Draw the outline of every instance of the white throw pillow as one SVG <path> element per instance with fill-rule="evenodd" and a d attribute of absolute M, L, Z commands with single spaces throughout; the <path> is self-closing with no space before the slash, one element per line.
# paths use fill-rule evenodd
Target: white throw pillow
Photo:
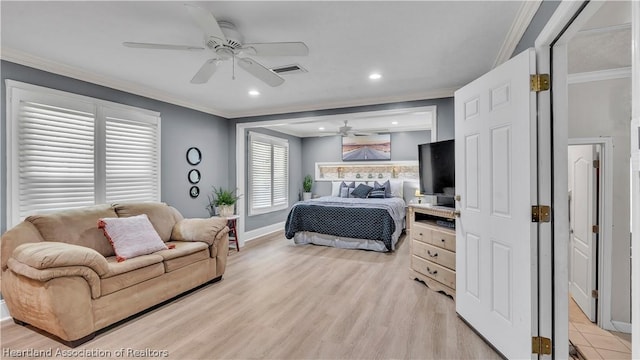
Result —
<path fill-rule="evenodd" d="M 332 184 L 331 196 L 338 197 L 340 197 L 340 186 L 342 183 L 342 181 L 333 181 Z"/>
<path fill-rule="evenodd" d="M 142 255 L 150 254 L 157 251 L 168 249 L 167 245 L 163 242 L 151 223 L 146 213 L 141 215 L 119 218 L 101 218 L 98 222 L 98 228 L 103 229 L 105 236 L 110 242 L 114 249 L 118 263 L 127 259 Z"/>

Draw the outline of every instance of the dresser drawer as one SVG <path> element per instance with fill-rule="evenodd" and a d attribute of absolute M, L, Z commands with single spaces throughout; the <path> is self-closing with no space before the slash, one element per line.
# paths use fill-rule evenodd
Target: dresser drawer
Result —
<path fill-rule="evenodd" d="M 443 284 L 455 290 L 455 284 L 456 278 L 455 271 L 453 271 L 437 264 L 417 256 L 413 255 L 411 260 L 413 269 L 418 272 Z"/>
<path fill-rule="evenodd" d="M 412 239 L 424 242 L 430 242 L 431 236 L 431 232 L 432 232 L 431 228 L 427 225 L 422 224 L 418 222 L 414 222 L 413 226 L 411 228 L 411 237 Z"/>
<path fill-rule="evenodd" d="M 456 234 L 445 230 L 433 229 L 430 233 L 430 237 L 425 241 L 438 247 L 441 247 L 451 251 L 456 251 Z"/>
<path fill-rule="evenodd" d="M 413 254 L 422 258 L 433 262 L 446 267 L 455 271 L 456 257 L 455 253 L 432 245 L 415 240 L 413 240 L 412 245 L 412 250 Z"/>

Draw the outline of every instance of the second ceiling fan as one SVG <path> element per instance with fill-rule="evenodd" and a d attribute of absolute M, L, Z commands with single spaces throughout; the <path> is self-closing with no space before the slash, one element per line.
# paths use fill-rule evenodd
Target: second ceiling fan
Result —
<path fill-rule="evenodd" d="M 204 47 L 200 46 L 129 42 L 123 42 L 124 46 L 136 48 L 196 51 L 210 49 L 216 56 L 205 62 L 191 80 L 191 83 L 198 84 L 207 83 L 214 73 L 221 62 L 229 60 L 237 62 L 238 66 L 265 83 L 273 87 L 281 85 L 284 81 L 282 77 L 246 55 L 263 56 L 308 56 L 308 48 L 304 42 L 244 43 L 244 38 L 236 29 L 233 23 L 226 21 L 217 21 L 209 11 L 193 5 L 185 4 L 191 17 L 204 33 Z"/>

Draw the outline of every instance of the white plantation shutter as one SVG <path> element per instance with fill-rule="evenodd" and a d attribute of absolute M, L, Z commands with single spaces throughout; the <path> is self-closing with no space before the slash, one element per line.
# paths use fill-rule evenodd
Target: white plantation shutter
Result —
<path fill-rule="evenodd" d="M 160 174 L 159 169 L 159 127 L 158 118 L 150 116 L 146 118 L 135 119 L 131 114 L 116 114 L 109 116 L 110 111 L 105 111 L 105 134 L 106 138 L 105 151 L 106 155 L 105 168 L 105 198 L 107 203 L 134 201 L 156 201 L 160 200 L 159 189 Z"/>
<path fill-rule="evenodd" d="M 7 79 L 7 190 L 8 226 L 13 226 L 29 215 L 83 207 L 106 202 L 139 201 L 160 201 L 160 118 L 158 113 L 14 81 Z"/>
<path fill-rule="evenodd" d="M 288 192 L 289 188 L 288 183 L 289 179 L 288 174 L 288 142 L 287 140 L 253 132 L 249 132 L 249 159 L 248 163 L 249 171 L 249 215 L 255 215 L 285 209 L 288 207 Z"/>
<path fill-rule="evenodd" d="M 70 209 L 94 204 L 94 132 L 95 118 L 93 114 L 93 107 L 83 103 L 66 103 L 52 97 L 45 104 L 37 99 L 30 101 L 26 99 L 18 102 L 18 163 L 19 169 L 18 214 L 20 218 L 36 212 L 45 212 L 50 209 Z"/>

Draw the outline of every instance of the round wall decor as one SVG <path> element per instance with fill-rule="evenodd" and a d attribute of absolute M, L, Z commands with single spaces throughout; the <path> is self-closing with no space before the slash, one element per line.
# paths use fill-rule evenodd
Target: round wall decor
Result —
<path fill-rule="evenodd" d="M 192 186 L 190 189 L 190 194 L 191 198 L 197 198 L 199 195 L 200 191 L 198 186 Z"/>
<path fill-rule="evenodd" d="M 196 165 L 200 163 L 202 159 L 202 157 L 201 153 L 199 149 L 195 147 L 192 147 L 187 150 L 186 157 L 188 163 L 192 165 Z"/>
<path fill-rule="evenodd" d="M 188 172 L 188 178 L 189 182 L 193 184 L 197 184 L 201 179 L 201 175 L 198 169 L 193 169 Z"/>

